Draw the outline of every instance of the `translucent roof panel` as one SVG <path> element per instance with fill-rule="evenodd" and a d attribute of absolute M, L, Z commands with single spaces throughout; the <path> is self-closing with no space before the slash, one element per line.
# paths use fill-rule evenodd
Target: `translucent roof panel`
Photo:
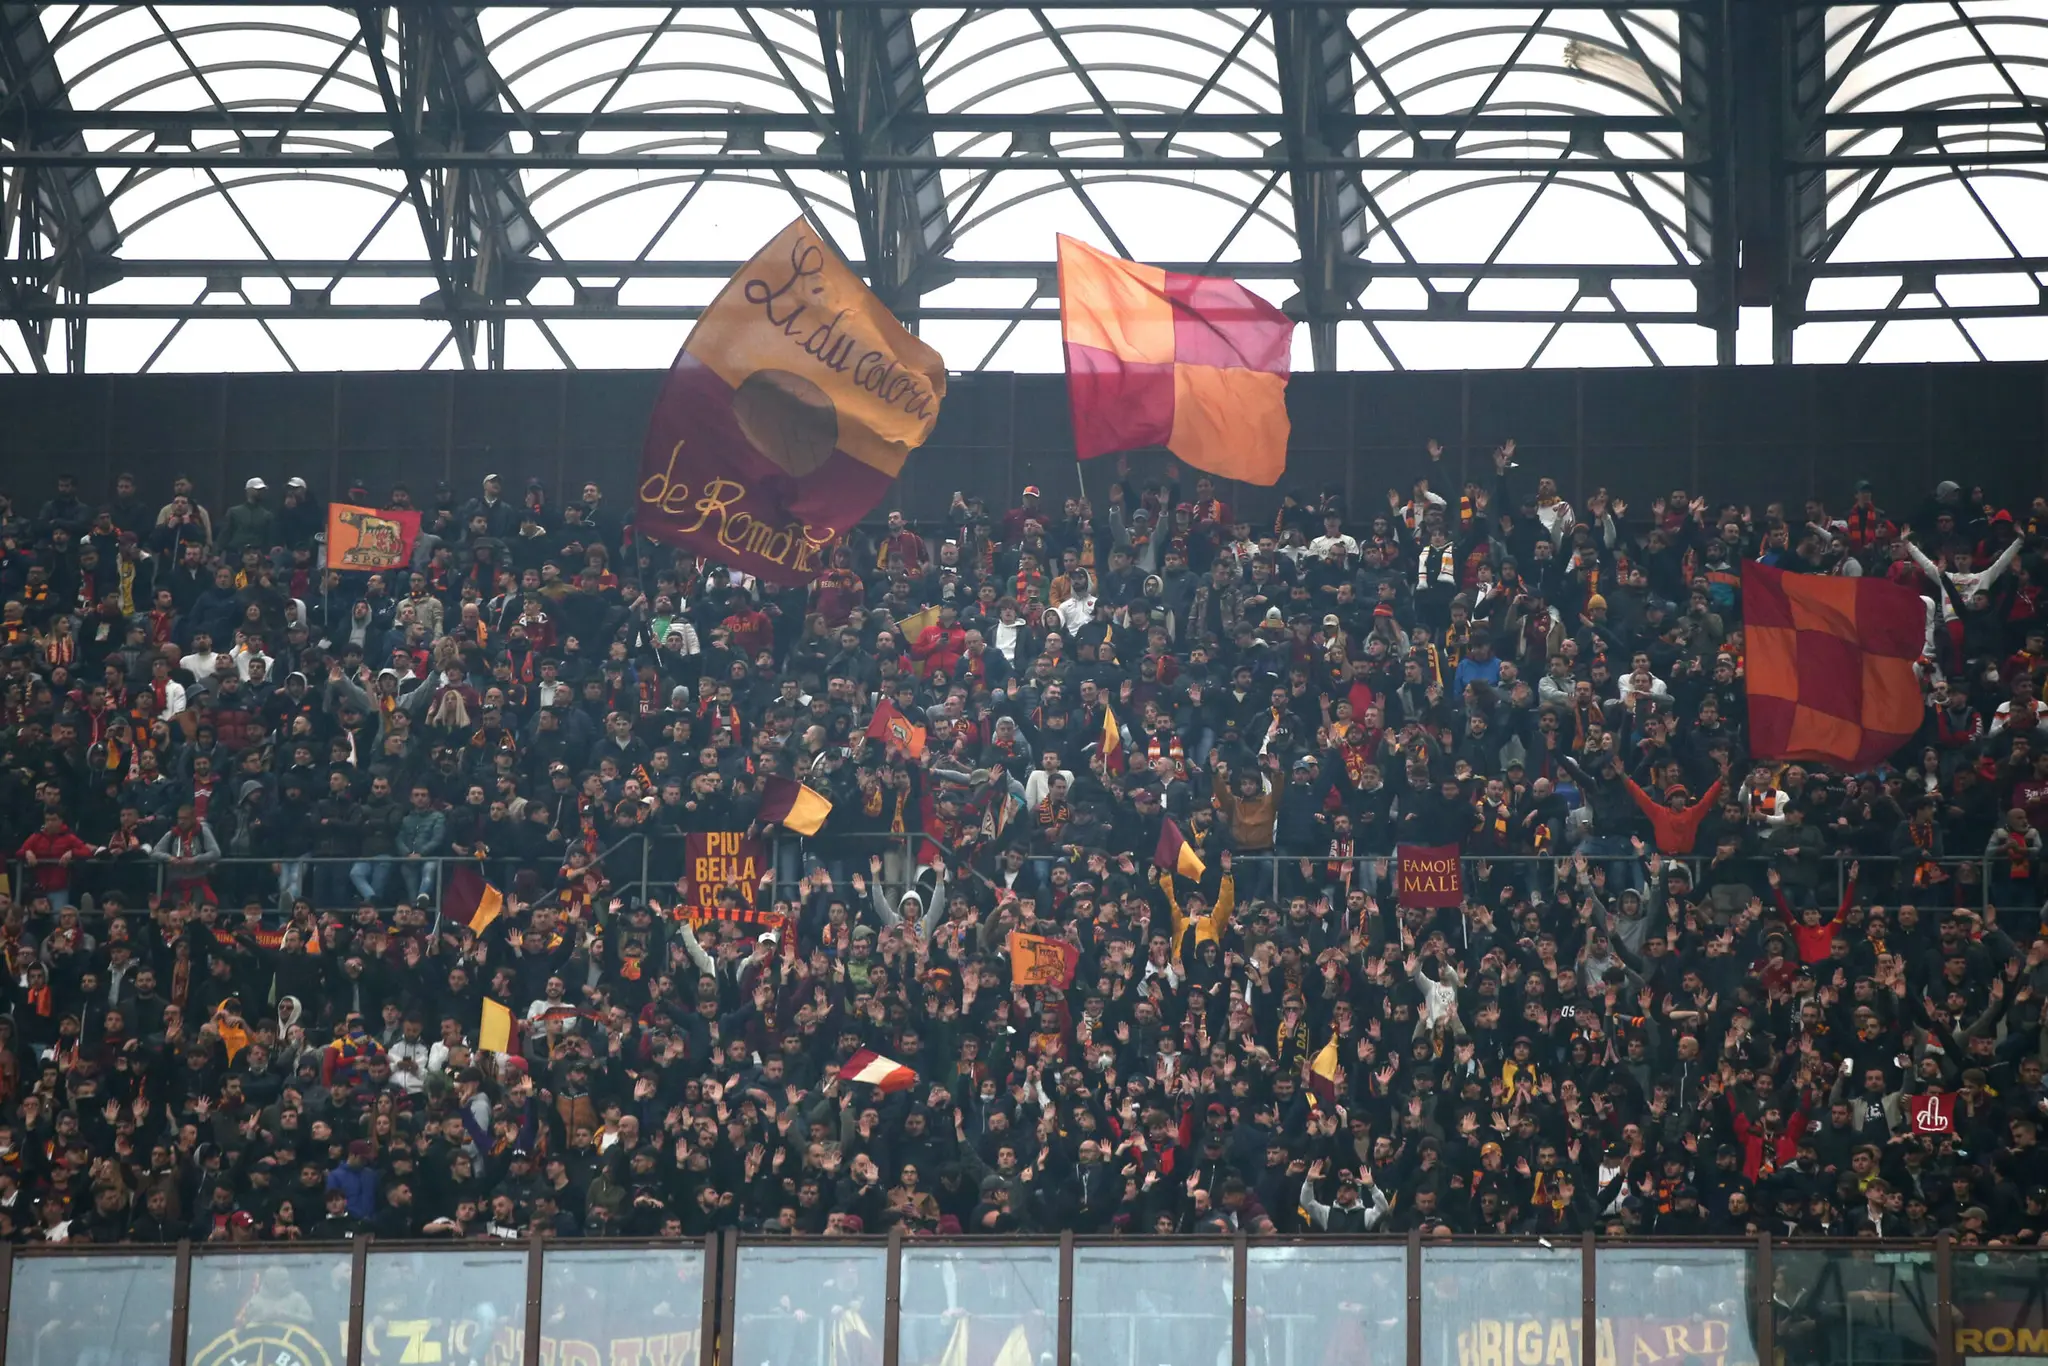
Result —
<path fill-rule="evenodd" d="M 974 7 L 658 5 L 12 5 L 0 9 L 0 241 L 16 302 L 0 326 L 0 367 L 120 369 L 663 366 L 732 268 L 798 214 L 807 216 L 959 370 L 1059 368 L 1054 258 L 1057 233 L 1179 270 L 1233 275 L 1298 318 L 1297 367 L 1409 368 L 1710 363 L 1732 351 L 1736 197 L 1716 6 L 1450 3 L 1404 7 L 1067 5 Z M 1780 278 L 1781 358 L 1816 361 L 2048 356 L 2040 263 L 2047 260 L 2048 0 L 1828 5 L 1791 39 L 1788 138 L 1823 167 L 1780 215 L 1796 224 Z M 1779 93 L 1745 68 L 1742 91 Z"/>

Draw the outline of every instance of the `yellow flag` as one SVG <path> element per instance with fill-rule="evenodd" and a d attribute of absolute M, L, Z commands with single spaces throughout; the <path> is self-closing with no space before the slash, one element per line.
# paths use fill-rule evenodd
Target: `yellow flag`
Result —
<path fill-rule="evenodd" d="M 908 646 L 915 643 L 924 630 L 938 624 L 940 618 L 939 607 L 934 605 L 907 616 L 897 623 L 901 644 Z"/>
<path fill-rule="evenodd" d="M 511 1038 L 512 1014 L 506 1006 L 487 998 L 484 1002 L 478 1045 L 481 1050 L 503 1053 L 509 1051 Z"/>
<path fill-rule="evenodd" d="M 495 888 L 486 883 L 475 912 L 471 916 L 469 926 L 474 933 L 482 934 L 503 912 L 503 901 L 501 893 Z"/>

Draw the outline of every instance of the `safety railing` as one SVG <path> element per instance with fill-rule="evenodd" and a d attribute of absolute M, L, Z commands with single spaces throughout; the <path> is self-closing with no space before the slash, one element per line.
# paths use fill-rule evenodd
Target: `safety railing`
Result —
<path fill-rule="evenodd" d="M 542 1237 L 391 1244 L 365 1235 L 323 1243 L 315 1225 L 303 1241 L 240 1241 L 246 1235 L 171 1246 L 0 1245 L 0 1308 L 7 1366 L 224 1366 L 259 1361 L 335 1366 L 470 1362 L 499 1366 L 741 1366 L 791 1362 L 833 1366 L 1159 1366 L 1326 1366 L 1339 1362 L 1436 1366 L 1628 1366 L 1632 1363 L 1857 1366 L 1956 1366 L 1977 1360 L 2048 1355 L 2048 1254 L 1935 1240 L 1666 1239 L 1379 1237 L 995 1238 L 708 1236 L 639 1241 Z"/>
<path fill-rule="evenodd" d="M 1804 891 L 1830 915 L 1846 892 L 1851 868 L 1859 864 L 1859 902 L 1891 905 L 1910 901 L 1926 909 L 1960 905 L 1983 911 L 1998 907 L 2035 910 L 2048 898 L 2048 861 L 2028 879 L 2012 879 L 2002 860 L 1986 857 L 1931 860 L 1940 877 L 1915 879 L 1920 863 L 1891 856 L 1828 855 L 1818 862 L 1819 875 L 1810 887 L 1788 888 L 1796 901 Z M 1384 899 L 1395 894 L 1397 858 L 1384 852 L 1333 859 L 1327 854 L 1260 851 L 1232 854 L 1239 897 L 1262 896 L 1278 901 L 1326 896 L 1340 902 L 1355 889 Z M 1572 851 L 1561 856 L 1526 854 L 1467 855 L 1459 861 L 1468 898 L 1496 904 L 1503 892 L 1550 894 L 1576 857 Z M 1663 867 L 1683 866 L 1695 890 L 1724 885 L 1731 905 L 1757 895 L 1771 905 L 1765 858 L 1744 858 L 1744 877 L 1717 883 L 1710 856 L 1697 855 L 1659 857 Z M 1647 888 L 1647 859 L 1625 846 L 1617 853 L 1604 846 L 1584 853 L 1589 874 L 1598 872 L 1600 895 L 1609 900 L 1626 888 Z"/>
<path fill-rule="evenodd" d="M 450 875 L 459 867 L 482 868 L 488 877 L 509 885 L 522 861 L 452 856 L 224 856 L 199 863 L 182 863 L 143 854 L 76 859 L 64 864 L 17 859 L 10 865 L 12 896 L 24 904 L 39 895 L 48 895 L 54 910 L 69 905 L 91 912 L 113 897 L 129 912 L 149 906 L 205 902 L 237 910 L 254 904 L 266 910 L 288 910 L 302 897 L 317 910 L 355 909 L 368 904 L 381 910 L 425 896 L 436 911 Z"/>

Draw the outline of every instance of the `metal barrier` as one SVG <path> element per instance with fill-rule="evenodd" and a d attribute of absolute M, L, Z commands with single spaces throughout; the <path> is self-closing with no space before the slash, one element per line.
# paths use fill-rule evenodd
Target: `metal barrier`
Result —
<path fill-rule="evenodd" d="M 492 883 L 510 889 L 522 868 L 543 866 L 520 858 L 306 857 L 288 859 L 223 856 L 199 878 L 221 906 L 289 907 L 292 894 L 305 896 L 321 911 L 413 900 L 412 877 L 430 865 L 435 871 L 431 904 L 437 912 L 451 870 L 479 864 Z M 1828 913 L 1846 891 L 1849 867 L 1860 862 L 1865 904 L 1973 905 L 1988 913 L 1996 907 L 2037 910 L 2045 898 L 2026 886 L 2027 898 L 2002 897 L 1997 863 L 1992 857 L 1938 860 L 1945 880 L 1927 885 L 1902 885 L 1896 874 L 1905 861 L 1889 856 L 1830 855 L 1818 894 L 1832 884 L 1834 901 L 1821 906 Z M 803 877 L 815 868 L 829 868 L 836 886 L 852 899 L 852 875 L 869 879 L 871 869 L 859 853 L 868 849 L 884 857 L 884 887 L 897 898 L 916 876 L 922 832 L 835 834 L 821 857 L 818 841 L 782 833 L 768 838 L 770 900 L 793 900 Z M 1321 854 L 1234 853 L 1239 898 L 1335 895 L 1357 888 L 1385 897 L 1394 886 L 1394 857 L 1369 853 L 1338 861 Z M 595 854 L 615 894 L 671 899 L 684 862 L 685 833 L 635 831 Z M 151 896 L 176 900 L 180 880 L 171 864 L 146 856 L 122 859 L 88 858 L 67 865 L 65 901 L 117 891 L 130 910 L 146 905 Z M 1515 855 L 1466 856 L 1462 861 L 1467 891 L 1505 887 L 1548 894 L 1575 856 Z M 1587 853 L 1587 864 L 1605 869 L 1609 889 L 1645 885 L 1645 860 L 1632 853 Z M 36 869 L 17 859 L 11 867 L 17 901 L 34 894 Z M 1696 856 L 1663 857 L 1664 865 L 1684 865 L 1698 888 L 1711 860 Z M 1767 887 L 1760 881 L 1749 889 L 1769 906 Z M 360 881 L 371 881 L 377 895 L 362 896 Z"/>
<path fill-rule="evenodd" d="M 792 1362 L 831 1366 L 1179 1366 L 1327 1366 L 1338 1361 L 1443 1366 L 1621 1366 L 1707 1362 L 1723 1366 L 1948 1366 L 1985 1357 L 2048 1354 L 2048 1254 L 1929 1241 L 1729 1239 L 1658 1240 L 1407 1238 L 916 1238 L 777 1238 L 729 1233 L 639 1241 L 544 1238 L 396 1243 L 375 1240 L 0 1247 L 0 1309 L 7 1366 L 224 1366 L 260 1360 L 315 1366 L 466 1361 L 487 1366 L 744 1366 Z"/>
<path fill-rule="evenodd" d="M 1356 888 L 1382 898 L 1392 895 L 1396 860 L 1393 854 L 1366 854 L 1336 861 L 1325 854 L 1241 852 L 1232 855 L 1239 898 L 1265 897 L 1281 903 L 1295 895 L 1335 894 L 1333 900 Z M 1830 914 L 1846 893 L 1849 867 L 1861 863 L 1861 902 L 1883 904 L 1914 902 L 1929 908 L 1958 903 L 1958 889 L 1964 889 L 1960 901 L 1987 911 L 1995 905 L 1995 859 L 1982 857 L 1937 860 L 1945 880 L 1925 886 L 1901 885 L 1896 873 L 1906 862 L 1892 856 L 1828 855 L 1816 895 L 1817 902 L 1831 886 L 1834 900 L 1821 905 Z M 1560 856 L 1524 854 L 1467 856 L 1460 860 L 1469 898 L 1475 889 L 1511 886 L 1525 894 L 1532 889 L 1547 894 L 1563 871 L 1574 863 L 1574 852 Z M 1603 869 L 1610 898 L 1624 886 L 1646 887 L 1646 858 L 1630 852 L 1584 852 L 1589 869 Z M 1682 865 L 1698 889 L 1712 862 L 1708 856 L 1659 856 L 1664 866 Z M 1749 893 L 1765 898 L 1767 912 L 1774 912 L 1761 871 L 1765 859 L 1744 860 L 1760 872 Z M 2000 904 L 2034 910 L 2048 897 L 2048 880 L 2043 880 L 2044 894 Z"/>

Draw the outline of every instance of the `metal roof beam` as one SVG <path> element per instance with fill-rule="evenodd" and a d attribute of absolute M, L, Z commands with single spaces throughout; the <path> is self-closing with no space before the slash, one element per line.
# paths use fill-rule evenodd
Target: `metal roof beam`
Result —
<path fill-rule="evenodd" d="M 86 294 L 104 280 L 104 265 L 121 241 L 107 197 L 91 160 L 53 164 L 46 173 L 18 169 L 23 183 L 13 188 L 14 246 L 18 261 L 35 261 L 34 275 L 16 275 L 12 288 L 0 290 L 0 303 L 15 318 L 38 370 L 47 369 L 50 330 L 30 322 L 26 309 L 60 290 Z M 43 150 L 66 156 L 91 156 L 80 130 L 41 127 L 45 116 L 60 120 L 73 111 L 38 4 L 0 3 L 0 126 L 21 150 Z M 84 369 L 83 328 L 75 325 L 67 335 L 67 369 Z M 40 238 L 48 237 L 52 250 L 48 258 L 38 255 Z M 12 130 L 29 129 L 25 137 Z"/>

